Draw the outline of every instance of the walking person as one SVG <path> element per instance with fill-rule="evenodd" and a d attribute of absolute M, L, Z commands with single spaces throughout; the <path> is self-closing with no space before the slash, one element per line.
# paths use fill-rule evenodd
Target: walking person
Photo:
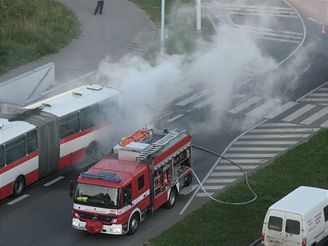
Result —
<path fill-rule="evenodd" d="M 94 11 L 94 15 L 95 15 L 99 12 L 100 15 L 104 14 L 102 13 L 104 4 L 104 0 L 97 0 L 97 5 Z"/>

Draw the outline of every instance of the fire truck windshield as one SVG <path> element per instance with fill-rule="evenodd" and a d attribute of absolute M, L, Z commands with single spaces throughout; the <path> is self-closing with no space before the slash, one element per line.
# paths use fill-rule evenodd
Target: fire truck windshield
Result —
<path fill-rule="evenodd" d="M 106 207 L 108 208 L 117 207 L 118 202 L 118 189 L 116 188 L 106 187 L 93 185 L 83 184 L 79 183 L 76 188 L 75 194 L 74 196 L 74 200 L 76 203 L 94 206 Z"/>

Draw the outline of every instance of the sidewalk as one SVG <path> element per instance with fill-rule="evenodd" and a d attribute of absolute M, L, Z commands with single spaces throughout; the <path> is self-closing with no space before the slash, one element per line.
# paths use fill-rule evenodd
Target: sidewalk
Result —
<path fill-rule="evenodd" d="M 154 44 L 158 36 L 158 30 L 144 11 L 128 0 L 105 0 L 103 15 L 98 15 L 94 16 L 93 12 L 96 5 L 96 0 L 59 0 L 72 9 L 77 15 L 81 22 L 81 33 L 80 37 L 72 42 L 58 53 L 50 55 L 20 67 L 0 76 L 0 83 L 8 79 L 14 77 L 44 64 L 51 62 L 55 63 L 55 71 L 56 81 L 61 83 L 97 69 L 99 62 L 109 55 L 111 59 L 118 59 L 127 54 L 134 53 L 143 53 L 146 48 Z"/>

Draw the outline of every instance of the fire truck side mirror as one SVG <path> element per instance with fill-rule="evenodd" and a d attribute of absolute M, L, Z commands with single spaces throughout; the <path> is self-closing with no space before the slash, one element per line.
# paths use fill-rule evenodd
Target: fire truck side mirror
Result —
<path fill-rule="evenodd" d="M 73 180 L 70 180 L 69 192 L 69 196 L 72 197 L 73 197 L 74 191 L 74 185 L 75 187 L 74 182 Z"/>

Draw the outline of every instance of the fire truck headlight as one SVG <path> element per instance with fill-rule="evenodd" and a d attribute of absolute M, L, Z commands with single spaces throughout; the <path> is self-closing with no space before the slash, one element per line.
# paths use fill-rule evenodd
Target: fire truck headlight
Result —
<path fill-rule="evenodd" d="M 113 218 L 111 221 L 112 223 L 116 223 L 118 221 L 117 218 Z"/>
<path fill-rule="evenodd" d="M 75 227 L 80 227 L 80 224 L 78 219 L 74 218 L 72 220 L 72 226 Z"/>
<path fill-rule="evenodd" d="M 74 215 L 75 217 L 80 218 L 80 215 L 79 214 L 75 212 Z"/>

